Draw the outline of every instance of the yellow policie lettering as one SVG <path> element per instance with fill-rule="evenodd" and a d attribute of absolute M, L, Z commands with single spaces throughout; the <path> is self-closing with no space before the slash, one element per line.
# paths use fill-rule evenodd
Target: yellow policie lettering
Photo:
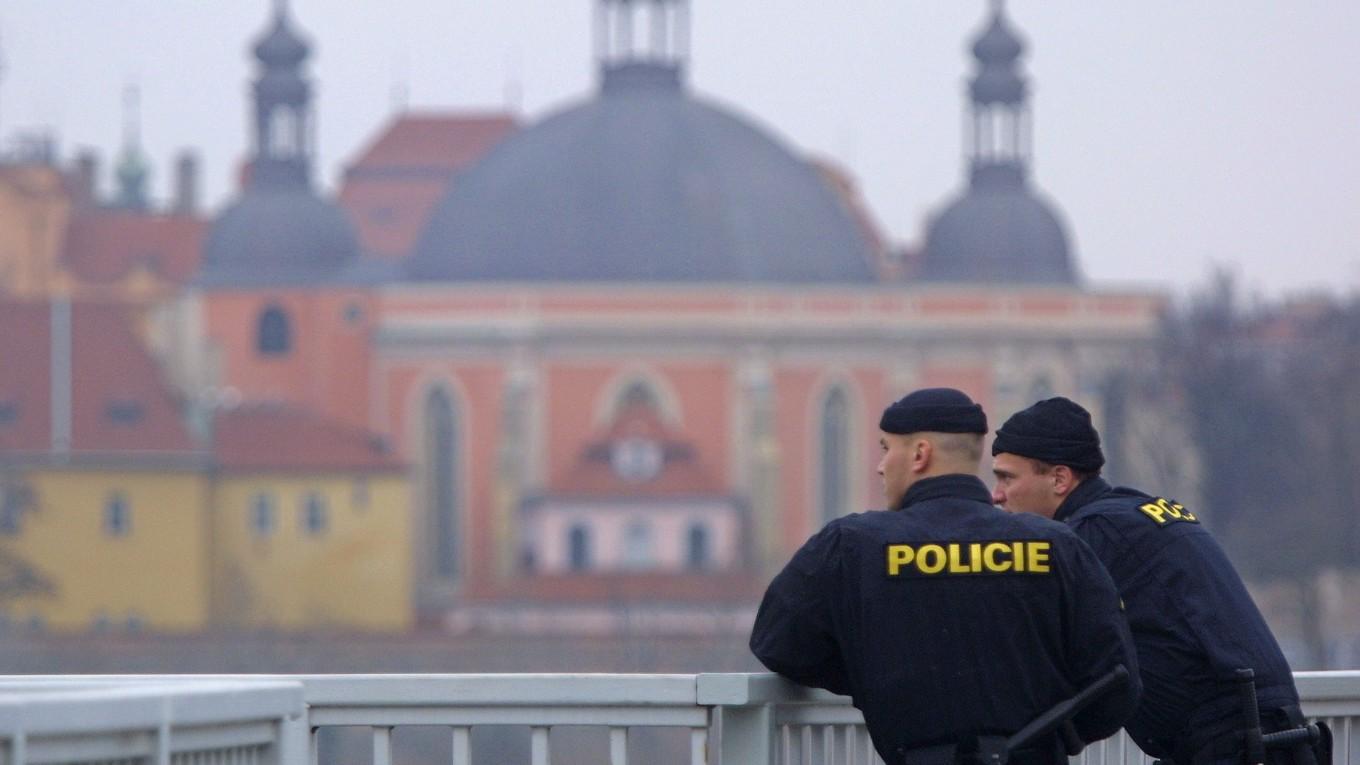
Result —
<path fill-rule="evenodd" d="M 997 560 L 996 556 L 1000 553 L 1005 552 L 1009 552 L 1011 548 L 1007 544 L 1000 542 L 993 542 L 986 545 L 984 553 L 984 564 L 989 571 L 998 572 L 1002 572 L 1009 571 L 1013 564 L 1011 560 Z"/>
<path fill-rule="evenodd" d="M 1015 573 L 1045 574 L 1051 572 L 1050 541 L 993 541 L 983 542 L 912 545 L 914 544 L 889 544 L 886 553 L 886 568 L 888 576 L 953 575 Z"/>
<path fill-rule="evenodd" d="M 1185 521 L 1198 523 L 1197 517 L 1182 505 L 1170 502 L 1163 498 L 1157 498 L 1155 502 L 1142 505 L 1139 509 L 1161 526 L 1174 521 Z"/>

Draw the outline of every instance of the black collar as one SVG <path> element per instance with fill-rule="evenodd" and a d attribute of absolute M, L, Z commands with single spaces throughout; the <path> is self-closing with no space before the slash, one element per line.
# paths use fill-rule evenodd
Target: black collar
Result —
<path fill-rule="evenodd" d="M 1055 512 L 1054 519 L 1060 521 L 1064 520 L 1111 489 L 1111 485 L 1098 475 L 1083 481 L 1068 495 Z"/>
<path fill-rule="evenodd" d="M 981 480 L 974 475 L 958 474 L 951 474 L 922 479 L 911 486 L 904 495 L 898 509 L 905 509 L 914 504 L 940 498 L 952 498 L 972 500 L 991 504 L 991 495 Z"/>

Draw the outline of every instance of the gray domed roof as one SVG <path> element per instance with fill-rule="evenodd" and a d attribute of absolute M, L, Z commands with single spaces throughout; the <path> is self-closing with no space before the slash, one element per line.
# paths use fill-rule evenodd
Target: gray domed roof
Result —
<path fill-rule="evenodd" d="M 1024 181 L 1020 167 L 994 166 L 976 168 L 968 192 L 947 206 L 930 224 L 920 278 L 930 281 L 982 282 L 1072 283 L 1076 281 L 1065 228 L 1052 207 L 1033 193 Z"/>
<path fill-rule="evenodd" d="M 1026 86 L 1018 68 L 1018 60 L 1024 52 L 1023 41 L 1007 21 L 1002 5 L 998 2 L 994 6 L 991 19 L 985 30 L 977 36 L 972 46 L 972 52 L 979 65 L 979 69 L 970 86 L 973 101 L 980 103 L 1003 103 L 1014 104 L 1025 100 Z"/>
<path fill-rule="evenodd" d="M 306 42 L 295 32 L 290 24 L 286 8 L 280 5 L 276 11 L 273 25 L 254 45 L 253 52 L 256 58 L 268 67 L 289 68 L 295 67 L 308 57 L 310 50 Z"/>
<path fill-rule="evenodd" d="M 309 50 L 289 24 L 286 3 L 277 3 L 272 27 L 255 47 L 255 54 L 263 66 L 254 86 L 255 146 L 244 194 L 217 217 L 207 237 L 200 280 L 204 285 L 239 286 L 316 283 L 337 280 L 342 270 L 358 256 L 358 237 L 345 213 L 313 192 L 310 175 L 312 157 L 310 87 L 300 68 Z"/>
<path fill-rule="evenodd" d="M 987 27 L 973 42 L 972 51 L 975 58 L 983 65 L 1009 66 L 1024 53 L 1024 43 L 1007 21 L 1002 9 L 998 4 Z"/>
<path fill-rule="evenodd" d="M 333 277 L 358 255 L 357 235 L 342 209 L 316 196 L 308 187 L 290 188 L 252 188 L 218 217 L 207 235 L 201 280 L 208 284 L 272 284 L 313 283 Z"/>
<path fill-rule="evenodd" d="M 452 191 L 436 208 L 410 262 L 408 271 L 418 280 L 446 280 L 796 282 L 867 282 L 875 279 L 869 247 L 843 203 L 809 163 L 796 157 L 766 134 L 729 113 L 690 97 L 681 84 L 679 68 L 641 62 L 607 69 L 599 98 L 559 113 L 505 141 L 454 183 Z"/>

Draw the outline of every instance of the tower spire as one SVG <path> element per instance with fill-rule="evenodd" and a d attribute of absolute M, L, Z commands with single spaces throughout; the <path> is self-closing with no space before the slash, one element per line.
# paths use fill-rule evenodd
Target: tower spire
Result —
<path fill-rule="evenodd" d="M 124 87 L 122 102 L 123 110 L 123 143 L 125 149 L 140 147 L 140 97 L 139 86 L 133 82 Z"/>
<path fill-rule="evenodd" d="M 677 83 L 689 56 L 689 0 L 599 0 L 596 15 L 596 51 L 607 88 L 621 80 L 645 79 L 649 81 L 660 80 Z"/>
<path fill-rule="evenodd" d="M 271 25 L 255 44 L 253 51 L 261 70 L 254 84 L 255 114 L 255 147 L 250 178 L 252 185 L 289 186 L 307 186 L 310 182 L 310 169 L 314 142 L 310 84 L 304 74 L 304 68 L 310 53 L 309 45 L 293 30 L 287 0 L 273 0 L 273 17 Z"/>
<path fill-rule="evenodd" d="M 965 139 L 972 183 L 1020 183 L 1026 177 L 1031 151 L 1031 116 L 1028 103 L 1028 86 L 1019 64 L 1025 45 L 1007 19 L 1004 0 L 989 0 L 991 14 L 985 27 L 973 40 L 971 51 L 977 63 L 977 70 L 969 83 L 970 105 L 969 135 Z"/>
<path fill-rule="evenodd" d="M 124 87 L 122 99 L 123 113 L 123 145 L 119 162 L 116 171 L 118 187 L 115 206 L 123 209 L 144 211 L 149 208 L 147 189 L 148 167 L 141 145 L 140 88 L 135 82 Z"/>

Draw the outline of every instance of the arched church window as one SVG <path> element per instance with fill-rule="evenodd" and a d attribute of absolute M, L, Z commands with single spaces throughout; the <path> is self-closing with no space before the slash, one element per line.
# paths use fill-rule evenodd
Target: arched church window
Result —
<path fill-rule="evenodd" d="M 291 349 L 291 332 L 290 323 L 287 313 L 280 307 L 276 305 L 270 305 L 259 315 L 257 330 L 257 350 L 262 355 L 283 355 L 289 353 Z"/>
<path fill-rule="evenodd" d="M 460 545 L 461 526 L 456 485 L 456 469 L 460 455 L 457 434 L 457 416 L 453 402 L 447 392 L 437 388 L 428 394 L 425 409 L 425 505 L 427 509 L 430 557 L 433 573 L 440 578 L 455 579 L 461 574 Z"/>
<path fill-rule="evenodd" d="M 619 397 L 619 408 L 623 409 L 635 406 L 646 406 L 654 409 L 659 408 L 659 399 L 656 393 L 649 384 L 641 380 L 635 380 L 628 384 Z"/>
<path fill-rule="evenodd" d="M 820 470 L 822 522 L 827 522 L 848 512 L 847 502 L 849 485 L 849 407 L 848 398 L 843 388 L 838 387 L 831 390 L 824 400 L 821 415 L 821 460 Z"/>

